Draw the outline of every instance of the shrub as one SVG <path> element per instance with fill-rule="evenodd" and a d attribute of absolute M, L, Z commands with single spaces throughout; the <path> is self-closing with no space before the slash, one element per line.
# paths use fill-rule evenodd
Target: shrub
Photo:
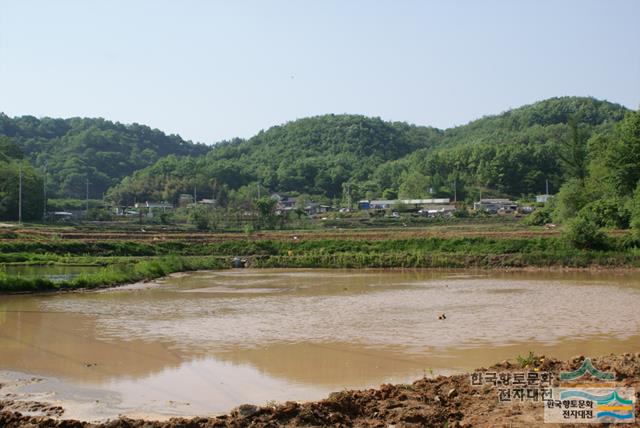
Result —
<path fill-rule="evenodd" d="M 553 214 L 554 221 L 559 222 L 563 222 L 575 217 L 580 210 L 592 200 L 591 196 L 588 193 L 582 181 L 577 179 L 571 179 L 562 186 L 555 198 L 555 206 Z"/>
<path fill-rule="evenodd" d="M 631 216 L 630 225 L 636 237 L 640 239 L 640 183 L 639 183 L 630 202 L 628 206 Z"/>
<path fill-rule="evenodd" d="M 190 216 L 190 222 L 195 225 L 198 230 L 207 230 L 209 227 L 209 214 L 207 210 L 199 207 L 195 207 Z"/>
<path fill-rule="evenodd" d="M 553 210 L 547 207 L 542 207 L 536 209 L 524 219 L 523 223 L 527 225 L 535 226 L 539 226 L 547 224 L 552 222 L 552 218 Z"/>
<path fill-rule="evenodd" d="M 592 219 L 579 215 L 568 223 L 563 235 L 566 241 L 575 248 L 582 249 L 599 249 L 604 247 L 606 242 L 606 236 Z"/>
<path fill-rule="evenodd" d="M 108 210 L 99 208 L 90 208 L 87 213 L 85 219 L 92 221 L 111 221 L 113 218 L 113 216 Z"/>
<path fill-rule="evenodd" d="M 599 199 L 589 203 L 580 210 L 579 215 L 592 220 L 598 227 L 617 228 L 628 228 L 631 214 L 627 207 L 626 208 L 622 199 L 618 198 L 609 198 L 605 199 Z"/>

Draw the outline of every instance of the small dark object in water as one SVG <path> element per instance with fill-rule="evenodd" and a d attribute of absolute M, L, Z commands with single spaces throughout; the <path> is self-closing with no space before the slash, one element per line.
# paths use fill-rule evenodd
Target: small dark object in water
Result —
<path fill-rule="evenodd" d="M 442 314 L 437 318 L 440 320 L 444 320 L 446 319 L 446 315 L 444 313 Z"/>
<path fill-rule="evenodd" d="M 246 259 L 242 259 L 238 257 L 234 257 L 232 261 L 232 266 L 235 268 L 245 268 L 246 266 L 247 261 Z"/>

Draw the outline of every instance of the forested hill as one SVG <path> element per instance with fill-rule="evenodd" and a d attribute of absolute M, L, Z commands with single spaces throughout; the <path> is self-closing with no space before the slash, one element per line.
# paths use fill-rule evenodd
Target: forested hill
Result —
<path fill-rule="evenodd" d="M 5 136 L 23 152 L 24 156 L 37 170 L 42 171 L 46 162 L 50 195 L 67 198 L 83 198 L 85 194 L 87 177 L 90 183 L 90 196 L 98 198 L 108 189 L 135 171 L 151 165 L 161 158 L 171 154 L 180 155 L 204 155 L 210 148 L 202 144 L 196 144 L 186 141 L 175 135 L 167 135 L 160 131 L 143 125 L 135 124 L 127 125 L 98 118 L 74 118 L 66 119 L 44 118 L 39 119 L 32 116 L 26 116 L 11 118 L 0 112 L 0 137 Z"/>
<path fill-rule="evenodd" d="M 110 193 L 116 201 L 127 202 L 135 199 L 158 199 L 175 201 L 179 194 L 195 187 L 201 190 L 201 194 L 224 200 L 229 192 L 238 191 L 246 193 L 257 190 L 258 183 L 263 190 L 304 193 L 332 198 L 341 197 L 344 183 L 366 182 L 380 164 L 403 157 L 418 149 L 434 147 L 441 137 L 442 132 L 434 128 L 412 126 L 405 123 L 392 123 L 357 115 L 324 115 L 294 121 L 262 131 L 248 140 L 237 140 L 217 144 L 206 156 L 196 159 L 169 157 L 127 179 Z"/>
<path fill-rule="evenodd" d="M 195 186 L 200 197 L 215 198 L 222 203 L 254 200 L 256 192 L 287 192 L 311 195 L 315 200 L 409 197 L 452 197 L 455 190 L 459 199 L 472 199 L 482 195 L 518 196 L 543 192 L 548 179 L 552 193 L 557 191 L 570 175 L 560 160 L 563 146 L 577 135 L 581 145 L 580 153 L 586 153 L 589 139 L 599 135 L 609 135 L 629 110 L 617 104 L 585 97 L 564 97 L 549 99 L 443 131 L 433 128 L 354 115 L 326 115 L 296 120 L 261 132 L 249 139 L 238 139 L 209 146 L 192 143 L 139 124 L 126 125 L 101 119 L 39 119 L 29 116 L 10 118 L 0 112 L 0 137 L 19 148 L 33 167 L 33 173 L 40 178 L 46 161 L 48 197 L 84 198 L 87 177 L 91 196 L 100 198 L 105 191 L 114 202 L 128 204 L 136 200 L 161 200 L 176 202 L 181 193 L 192 193 Z M 570 126 L 570 119 L 575 119 L 575 127 Z"/>
<path fill-rule="evenodd" d="M 452 196 L 455 182 L 459 198 L 475 197 L 480 192 L 515 196 L 542 192 L 548 178 L 553 191 L 558 189 L 566 177 L 559 162 L 558 151 L 563 142 L 571 138 L 570 118 L 574 118 L 581 136 L 587 139 L 594 134 L 610 132 L 614 124 L 622 119 L 628 110 L 620 105 L 585 97 L 563 97 L 550 99 L 493 116 L 489 116 L 446 131 L 354 115 L 327 115 L 302 119 L 268 129 L 247 140 L 240 139 L 218 144 L 206 155 L 197 159 L 168 157 L 126 179 L 109 192 L 114 200 L 123 203 L 146 199 L 175 201 L 180 193 L 189 192 L 196 186 L 201 194 L 224 201 L 228 199 L 249 199 L 259 186 L 265 190 L 298 193 L 333 199 L 348 195 L 353 199 L 365 197 L 407 197 Z"/>
<path fill-rule="evenodd" d="M 543 129 L 551 130 L 560 128 L 568 123 L 569 119 L 574 118 L 576 122 L 595 127 L 608 122 L 614 122 L 621 121 L 628 109 L 618 104 L 587 97 L 558 97 L 548 99 L 507 111 L 501 114 L 488 116 L 473 121 L 465 125 L 447 129 L 444 136 L 443 143 L 448 146 L 471 143 L 529 142 L 527 136 L 544 135 Z"/>

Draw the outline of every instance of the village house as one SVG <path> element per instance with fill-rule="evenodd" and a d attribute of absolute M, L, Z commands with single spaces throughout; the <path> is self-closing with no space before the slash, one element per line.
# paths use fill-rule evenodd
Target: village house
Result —
<path fill-rule="evenodd" d="M 455 205 L 451 205 L 447 204 L 445 205 L 431 204 L 426 204 L 422 209 L 417 212 L 424 216 L 431 218 L 440 217 L 444 217 L 448 218 L 453 216 L 456 211 Z"/>
<path fill-rule="evenodd" d="M 136 214 L 138 213 L 140 209 L 145 209 L 147 217 L 153 217 L 157 213 L 164 213 L 169 210 L 173 210 L 174 206 L 166 202 L 151 202 L 147 201 L 143 203 L 135 203 L 134 208 L 138 210 Z"/>
<path fill-rule="evenodd" d="M 536 202 L 539 203 L 546 203 L 554 196 L 552 195 L 547 194 L 544 194 L 540 195 L 536 195 Z"/>
<path fill-rule="evenodd" d="M 193 195 L 189 194 L 180 194 L 179 197 L 178 201 L 178 205 L 181 207 L 185 207 L 189 205 L 193 204 L 194 200 Z"/>
<path fill-rule="evenodd" d="M 358 202 L 358 208 L 362 210 L 375 209 L 388 209 L 404 205 L 410 208 L 417 209 L 424 205 L 433 204 L 450 204 L 450 198 L 433 198 L 431 199 L 405 199 L 383 200 L 362 200 Z"/>
<path fill-rule="evenodd" d="M 289 211 L 293 211 L 295 209 L 297 198 L 283 193 L 275 193 L 271 195 L 272 199 L 276 200 L 276 205 L 275 209 L 277 214 L 283 214 Z"/>
<path fill-rule="evenodd" d="M 198 201 L 197 200 L 197 205 L 202 206 L 209 209 L 213 209 L 216 207 L 216 203 L 215 199 L 207 199 L 205 198 Z"/>
<path fill-rule="evenodd" d="M 333 210 L 333 207 L 329 205 L 325 205 L 313 202 L 312 202 L 305 206 L 304 210 L 307 215 L 311 216 L 313 215 L 325 213 Z"/>
<path fill-rule="evenodd" d="M 479 211 L 485 211 L 490 213 L 507 212 L 512 212 L 516 211 L 518 207 L 517 203 L 512 201 L 508 199 L 498 198 L 493 199 L 480 199 L 480 201 L 474 203 L 474 210 Z"/>

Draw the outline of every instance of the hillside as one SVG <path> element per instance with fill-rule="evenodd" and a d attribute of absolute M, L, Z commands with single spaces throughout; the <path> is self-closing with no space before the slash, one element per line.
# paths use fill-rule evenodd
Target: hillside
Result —
<path fill-rule="evenodd" d="M 557 191 L 568 176 L 558 156 L 562 147 L 571 137 L 570 118 L 575 118 L 583 146 L 593 135 L 608 135 L 628 111 L 625 107 L 610 102 L 583 97 L 561 97 L 542 101 L 445 130 L 354 115 L 326 115 L 306 118 L 275 126 L 248 139 L 237 139 L 219 143 L 212 147 L 192 143 L 139 124 L 124 125 L 101 119 L 39 119 L 29 116 L 13 118 L 0 114 L 0 134 L 16 145 L 39 174 L 47 163 L 48 194 L 52 197 L 84 198 L 87 176 L 90 183 L 90 196 L 100 198 L 106 192 L 116 203 L 129 204 L 136 200 L 163 200 L 176 202 L 181 193 L 192 193 L 195 188 L 200 196 L 239 204 L 266 192 L 276 191 L 310 195 L 317 200 L 408 197 L 453 196 L 454 191 L 461 200 L 477 198 L 479 194 L 517 196 L 543 192 L 548 179 L 552 193 Z"/>
<path fill-rule="evenodd" d="M 173 200 L 182 192 L 191 192 L 195 185 L 204 196 L 220 198 L 234 190 L 250 191 L 247 186 L 256 189 L 258 182 L 263 189 L 321 195 L 327 198 L 337 198 L 343 193 L 343 183 L 362 183 L 368 180 L 378 166 L 386 162 L 404 157 L 418 149 L 435 147 L 441 137 L 442 132 L 434 128 L 418 127 L 400 123 L 385 122 L 378 118 L 371 118 L 355 115 L 325 115 L 302 119 L 268 129 L 247 140 L 236 140 L 217 144 L 207 155 L 196 160 L 192 159 L 169 157 L 127 179 L 110 193 L 120 202 L 131 202 L 133 198 Z"/>
<path fill-rule="evenodd" d="M 85 197 L 87 177 L 90 183 L 90 197 L 100 198 L 106 190 L 137 170 L 150 166 L 161 158 L 171 154 L 180 155 L 203 155 L 209 150 L 207 146 L 186 141 L 175 135 L 166 135 L 160 131 L 143 125 L 135 124 L 127 125 L 102 119 L 82 118 L 60 119 L 26 116 L 11 118 L 0 112 L 0 136 L 6 136 L 16 145 L 35 168 L 42 171 L 46 162 L 49 194 L 60 197 Z"/>
<path fill-rule="evenodd" d="M 555 97 L 507 111 L 502 114 L 487 116 L 464 125 L 452 128 L 446 130 L 443 141 L 443 145 L 452 146 L 460 144 L 476 143 L 528 142 L 527 136 L 531 135 L 540 139 L 550 137 L 555 129 L 566 124 L 571 116 L 579 123 L 594 127 L 622 120 L 628 109 L 618 104 L 587 97 Z M 539 132 L 543 130 L 550 132 Z"/>
<path fill-rule="evenodd" d="M 609 132 L 614 124 L 623 118 L 628 109 L 620 105 L 585 97 L 565 97 L 550 99 L 493 116 L 488 116 L 465 125 L 444 131 L 433 128 L 386 122 L 379 119 L 353 115 L 328 115 L 302 119 L 268 129 L 247 140 L 238 139 L 216 145 L 206 156 L 196 159 L 166 158 L 128 178 L 110 192 L 118 202 L 129 203 L 135 199 L 159 199 L 175 201 L 179 193 L 192 191 L 195 185 L 203 195 L 225 200 L 230 196 L 243 199 L 260 187 L 267 190 L 308 194 L 327 199 L 341 198 L 347 190 L 352 200 L 364 197 L 426 197 L 431 195 L 453 196 L 455 182 L 459 199 L 477 197 L 480 192 L 519 196 L 543 191 L 547 178 L 555 192 L 565 179 L 557 154 L 559 146 L 570 137 L 569 117 L 575 117 L 582 132 L 588 137 L 596 133 Z"/>

